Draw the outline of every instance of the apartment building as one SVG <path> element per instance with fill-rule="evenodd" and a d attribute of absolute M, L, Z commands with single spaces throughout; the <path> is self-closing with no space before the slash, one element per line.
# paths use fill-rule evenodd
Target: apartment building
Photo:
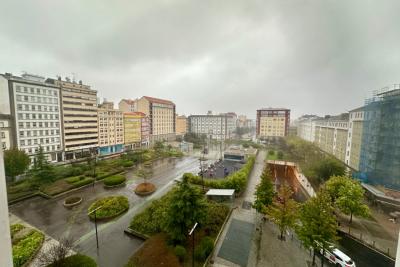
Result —
<path fill-rule="evenodd" d="M 98 106 L 98 127 L 99 133 L 98 154 L 103 155 L 122 152 L 124 147 L 124 131 L 123 112 L 119 110 L 114 109 L 114 103 L 105 101 Z"/>
<path fill-rule="evenodd" d="M 298 136 L 303 139 L 310 142 L 314 142 L 315 138 L 315 134 L 316 122 L 317 120 L 321 120 L 322 118 L 315 115 L 303 115 L 303 116 L 296 120 L 297 132 L 297 136 Z"/>
<path fill-rule="evenodd" d="M 177 114 L 176 119 L 176 135 L 178 135 L 182 136 L 186 134 L 188 125 L 187 126 L 187 121 L 188 121 L 187 117 L 183 115 L 179 116 Z"/>
<path fill-rule="evenodd" d="M 145 114 L 140 112 L 136 112 L 139 113 L 141 116 L 141 146 L 144 147 L 148 147 L 150 144 L 150 126 L 149 117 Z"/>
<path fill-rule="evenodd" d="M 63 148 L 61 129 L 60 89 L 56 86 L 45 82 L 45 77 L 25 73 L 21 76 L 17 76 L 7 73 L 0 76 L 0 90 L 1 94 L 0 103 L 0 107 L 2 115 L 1 121 L 2 131 L 1 138 L 3 147 L 8 148 L 15 147 L 25 151 L 31 159 L 32 164 L 40 145 L 50 161 L 55 162 L 63 160 L 62 152 Z"/>
<path fill-rule="evenodd" d="M 139 99 L 135 101 L 137 106 L 137 111 L 145 114 L 149 117 L 150 131 L 150 143 L 153 143 L 157 141 L 175 141 L 175 130 L 176 124 L 175 109 L 175 105 L 172 101 L 161 99 L 145 96 L 144 96 Z"/>
<path fill-rule="evenodd" d="M 347 143 L 345 161 L 345 163 L 355 170 L 359 171 L 360 158 L 362 139 L 363 128 L 364 112 L 364 106 L 356 109 L 349 111 L 349 125 Z"/>
<path fill-rule="evenodd" d="M 217 140 L 224 140 L 229 139 L 233 137 L 233 133 L 236 128 L 236 121 L 235 117 L 230 114 L 226 113 L 221 114 L 217 115 L 212 115 L 210 112 L 206 115 L 190 115 L 188 118 L 188 131 L 197 135 L 205 135 L 209 138 Z"/>
<path fill-rule="evenodd" d="M 342 115 L 331 117 L 326 117 L 325 119 L 317 120 L 315 127 L 315 135 L 314 142 L 319 148 L 328 153 L 333 155 L 337 158 L 343 162 L 345 162 L 346 149 L 347 145 L 348 130 L 349 126 L 348 118 L 348 114 L 340 114 Z"/>
<path fill-rule="evenodd" d="M 47 82 L 52 84 L 61 89 L 63 136 L 65 155 L 65 160 L 71 160 L 77 158 L 86 157 L 86 156 L 96 152 L 99 140 L 98 141 L 97 96 L 97 91 L 91 89 L 90 85 L 84 85 L 80 80 L 78 84 L 68 78 L 64 81 L 60 78 L 56 79 L 47 79 Z"/>
<path fill-rule="evenodd" d="M 256 119 L 256 130 L 257 138 L 263 139 L 273 137 L 280 137 L 287 136 L 289 132 L 290 116 L 290 110 L 283 108 L 265 108 L 257 110 Z"/>
<path fill-rule="evenodd" d="M 400 115 L 400 84 L 394 84 L 394 85 L 377 90 L 373 92 L 373 97 L 365 101 L 362 131 L 362 137 L 359 169 L 360 173 L 360 177 L 364 178 L 369 182 L 373 184 L 379 184 L 393 189 L 400 190 Z"/>
<path fill-rule="evenodd" d="M 125 150 L 129 150 L 141 147 L 142 135 L 142 128 L 141 123 L 143 115 L 142 114 L 144 113 L 134 112 L 125 112 L 124 111 L 123 116 L 124 138 Z"/>
<path fill-rule="evenodd" d="M 125 99 L 123 99 L 119 102 L 118 106 L 119 110 L 120 110 L 124 112 L 133 112 L 137 111 L 137 104 L 135 100 Z"/>

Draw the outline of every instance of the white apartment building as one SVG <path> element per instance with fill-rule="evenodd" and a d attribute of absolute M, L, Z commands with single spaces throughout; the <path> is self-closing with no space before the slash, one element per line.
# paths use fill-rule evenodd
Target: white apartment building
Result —
<path fill-rule="evenodd" d="M 347 114 L 342 114 L 344 115 L 320 120 L 316 120 L 315 134 L 315 138 L 314 143 L 324 151 L 335 156 L 337 158 L 343 162 L 345 162 L 346 149 L 348 136 L 348 132 L 349 124 Z"/>
<path fill-rule="evenodd" d="M 10 134 L 10 146 L 15 146 L 19 149 L 24 150 L 30 157 L 32 161 L 40 146 L 42 147 L 46 155 L 48 155 L 48 160 L 54 162 L 62 160 L 62 152 L 63 148 L 62 144 L 61 125 L 60 88 L 45 82 L 45 78 L 37 75 L 24 74 L 20 77 L 14 76 L 10 74 L 0 75 L 1 82 L 0 83 L 0 89 L 2 96 L 0 100 L 2 102 L 1 107 L 3 114 L 10 114 L 11 119 L 8 126 L 14 134 Z"/>
<path fill-rule="evenodd" d="M 12 129 L 11 125 L 12 121 L 11 122 L 11 117 L 7 115 L 0 114 L 0 149 L 7 150 L 12 148 Z"/>
<path fill-rule="evenodd" d="M 137 108 L 137 104 L 136 100 L 127 99 L 123 99 L 119 102 L 118 106 L 119 110 L 126 112 L 133 112 L 138 111 Z"/>
<path fill-rule="evenodd" d="M 229 139 L 233 137 L 233 133 L 236 128 L 236 118 L 229 114 L 212 115 L 208 114 L 209 115 L 190 115 L 188 118 L 188 124 L 189 132 L 199 135 L 205 134 L 209 138 L 217 140 L 222 140 Z"/>
<path fill-rule="evenodd" d="M 349 123 L 348 136 L 346 150 L 345 163 L 354 169 L 359 171 L 360 156 L 362 140 L 363 127 L 364 115 L 364 107 L 360 107 L 349 112 Z"/>
<path fill-rule="evenodd" d="M 297 136 L 298 136 L 303 139 L 310 142 L 314 142 L 315 138 L 315 134 L 316 120 L 321 119 L 320 117 L 313 115 L 305 115 L 296 120 L 297 132 Z"/>

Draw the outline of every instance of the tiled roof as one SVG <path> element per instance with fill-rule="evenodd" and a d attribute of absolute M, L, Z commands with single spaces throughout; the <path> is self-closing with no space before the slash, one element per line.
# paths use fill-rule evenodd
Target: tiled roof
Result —
<path fill-rule="evenodd" d="M 125 112 L 122 114 L 127 115 L 133 115 L 145 117 L 147 115 L 145 113 L 139 112 Z"/>
<path fill-rule="evenodd" d="M 124 99 L 120 100 L 123 101 L 131 105 L 133 105 L 135 101 L 130 99 Z"/>
<path fill-rule="evenodd" d="M 158 103 L 163 104 L 175 105 L 174 104 L 172 101 L 168 100 L 160 99 L 152 97 L 146 96 L 142 96 L 145 98 L 150 102 Z"/>

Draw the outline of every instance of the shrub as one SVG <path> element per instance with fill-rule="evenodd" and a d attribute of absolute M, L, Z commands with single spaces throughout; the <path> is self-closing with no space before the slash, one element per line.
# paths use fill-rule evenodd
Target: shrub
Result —
<path fill-rule="evenodd" d="M 176 255 L 179 259 L 180 261 L 184 261 L 183 260 L 186 255 L 186 250 L 183 246 L 179 245 L 177 245 L 174 249 L 175 256 Z"/>
<path fill-rule="evenodd" d="M 112 175 L 114 176 L 110 176 L 104 179 L 104 185 L 109 186 L 113 186 L 121 184 L 125 182 L 126 180 L 125 176 L 121 175 Z"/>
<path fill-rule="evenodd" d="M 91 258 L 85 255 L 80 254 L 76 254 L 65 258 L 62 262 L 62 266 L 65 267 L 97 267 L 97 265 L 95 261 Z M 55 267 L 55 265 L 53 264 L 51 264 L 46 267 Z"/>
<path fill-rule="evenodd" d="M 36 230 L 32 230 L 30 233 L 20 240 L 12 247 L 13 261 L 14 267 L 18 267 L 22 266 L 30 260 L 38 251 L 42 244 L 44 239 L 44 235 L 40 232 Z"/>
<path fill-rule="evenodd" d="M 238 171 L 231 174 L 223 179 L 204 179 L 204 183 L 206 187 L 222 189 L 235 189 L 235 192 L 241 192 L 245 188 L 247 181 L 255 162 L 255 157 L 250 157 L 245 165 Z M 196 176 L 190 173 L 185 173 L 184 176 L 187 177 L 190 182 L 194 184 L 202 185 L 202 179 L 198 176 Z"/>
<path fill-rule="evenodd" d="M 204 261 L 212 251 L 214 247 L 214 243 L 213 239 L 207 236 L 201 240 L 199 245 L 195 247 L 195 258 L 200 261 Z"/>
<path fill-rule="evenodd" d="M 72 176 L 74 177 L 70 177 L 65 179 L 68 183 L 73 184 L 80 181 L 81 180 L 85 179 L 85 177 L 83 176 Z"/>
<path fill-rule="evenodd" d="M 103 207 L 96 211 L 96 215 L 98 219 L 105 219 L 115 217 L 121 214 L 127 210 L 129 209 L 129 202 L 126 196 L 109 196 L 108 197 L 102 198 L 98 200 L 91 204 L 91 205 L 88 209 L 89 217 L 94 220 L 94 213 L 90 213 L 90 212 L 99 207 L 101 206 Z"/>
<path fill-rule="evenodd" d="M 121 165 L 126 168 L 128 167 L 132 167 L 134 163 L 134 162 L 129 160 L 125 160 L 123 161 L 122 161 Z"/>
<path fill-rule="evenodd" d="M 90 184 L 94 182 L 94 179 L 92 178 L 85 178 L 82 180 L 80 180 L 74 183 L 73 184 L 75 188 L 78 187 L 84 186 L 85 185 Z"/>
<path fill-rule="evenodd" d="M 12 239 L 14 235 L 21 230 L 25 228 L 22 224 L 14 224 L 10 226 L 11 237 Z"/>

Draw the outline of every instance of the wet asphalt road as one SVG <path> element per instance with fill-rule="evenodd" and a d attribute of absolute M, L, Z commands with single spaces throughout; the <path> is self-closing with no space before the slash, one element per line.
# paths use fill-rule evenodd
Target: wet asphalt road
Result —
<path fill-rule="evenodd" d="M 9 208 L 11 212 L 44 232 L 50 236 L 57 239 L 65 236 L 71 239 L 75 245 L 75 250 L 94 258 L 100 267 L 114 267 L 124 266 L 131 255 L 139 248 L 143 241 L 126 235 L 123 231 L 129 224 L 132 217 L 143 209 L 150 200 L 160 197 L 168 191 L 174 183 L 174 179 L 179 178 L 186 172 L 198 173 L 199 169 L 199 162 L 197 158 L 191 157 L 185 157 L 180 159 L 164 159 L 153 162 L 153 177 L 147 180 L 157 185 L 157 191 L 152 195 L 145 197 L 139 197 L 133 191 L 137 184 L 143 181 L 134 176 L 134 171 L 129 171 L 126 175 L 128 184 L 124 187 L 112 189 L 104 189 L 102 183 L 97 183 L 94 187 L 89 187 L 70 194 L 67 196 L 82 196 L 84 200 L 80 205 L 70 209 L 64 208 L 62 204 L 65 198 L 65 196 L 56 199 L 46 200 L 40 197 L 26 200 L 13 205 Z M 130 209 L 123 215 L 111 221 L 98 223 L 99 249 L 96 248 L 96 243 L 94 227 L 94 223 L 90 221 L 87 215 L 87 209 L 96 198 L 102 197 L 109 195 L 123 195 L 129 198 Z"/>

